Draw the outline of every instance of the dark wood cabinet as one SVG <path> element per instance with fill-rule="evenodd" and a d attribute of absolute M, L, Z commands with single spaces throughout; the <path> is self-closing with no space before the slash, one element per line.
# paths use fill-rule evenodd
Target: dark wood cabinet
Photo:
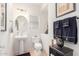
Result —
<path fill-rule="evenodd" d="M 58 48 L 50 46 L 49 49 L 49 55 L 50 57 L 52 53 L 54 56 L 73 56 L 73 49 L 66 47 Z"/>

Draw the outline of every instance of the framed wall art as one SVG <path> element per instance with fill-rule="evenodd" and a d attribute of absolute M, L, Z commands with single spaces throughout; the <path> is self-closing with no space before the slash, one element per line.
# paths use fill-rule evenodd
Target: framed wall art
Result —
<path fill-rule="evenodd" d="M 75 3 L 56 3 L 56 17 L 59 17 L 72 12 L 76 10 L 75 5 Z"/>
<path fill-rule="evenodd" d="M 6 31 L 6 27 L 7 23 L 6 25 L 7 21 L 7 4 L 5 3 L 0 3 L 0 31 Z"/>

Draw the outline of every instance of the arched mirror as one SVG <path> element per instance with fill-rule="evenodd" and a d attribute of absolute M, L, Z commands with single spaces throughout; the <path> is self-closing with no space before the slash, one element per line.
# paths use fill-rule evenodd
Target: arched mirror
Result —
<path fill-rule="evenodd" d="M 27 31 L 28 27 L 28 22 L 26 18 L 26 17 L 20 15 L 20 16 L 17 17 L 15 21 L 15 25 L 17 30 L 20 34 L 22 34 Z"/>

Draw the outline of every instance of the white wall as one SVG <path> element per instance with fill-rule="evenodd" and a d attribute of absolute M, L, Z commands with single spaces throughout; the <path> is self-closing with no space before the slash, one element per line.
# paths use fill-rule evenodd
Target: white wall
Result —
<path fill-rule="evenodd" d="M 49 28 L 49 34 L 53 36 L 53 22 L 59 20 L 63 19 L 68 17 L 77 16 L 79 17 L 79 4 L 76 4 L 76 11 L 63 16 L 62 17 L 56 18 L 56 15 L 55 17 L 56 13 L 55 4 L 49 4 L 48 9 L 48 16 Z M 78 36 L 78 43 L 76 44 L 71 43 L 67 42 L 65 42 L 65 46 L 66 46 L 73 49 L 74 51 L 74 56 L 77 55 L 79 55 L 79 35 Z M 77 19 L 78 31 L 79 29 L 79 20 Z M 79 31 L 77 32 L 79 33 Z M 53 39 L 54 39 L 54 38 L 53 37 Z"/>
<path fill-rule="evenodd" d="M 0 55 L 9 55 L 10 52 L 9 47 L 10 44 L 9 39 L 10 38 L 9 31 L 9 25 L 10 27 L 9 23 L 10 25 L 9 20 L 12 20 L 13 18 L 12 9 L 12 5 L 7 4 L 8 8 L 7 6 L 7 23 L 6 24 L 7 28 L 6 26 L 7 30 L 4 32 L 0 32 Z"/>
<path fill-rule="evenodd" d="M 48 12 L 43 13 L 43 11 L 40 15 L 40 33 L 43 33 L 44 34 L 47 29 L 48 21 Z"/>
<path fill-rule="evenodd" d="M 53 36 L 53 22 L 55 19 L 55 4 L 49 4 L 48 7 L 48 32 L 50 36 Z"/>

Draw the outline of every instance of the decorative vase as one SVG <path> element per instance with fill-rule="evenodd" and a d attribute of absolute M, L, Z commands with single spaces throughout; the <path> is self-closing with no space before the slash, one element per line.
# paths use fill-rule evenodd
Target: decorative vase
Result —
<path fill-rule="evenodd" d="M 64 46 L 64 40 L 60 38 L 58 38 L 56 39 L 57 43 L 57 45 L 60 49 L 61 48 Z"/>

